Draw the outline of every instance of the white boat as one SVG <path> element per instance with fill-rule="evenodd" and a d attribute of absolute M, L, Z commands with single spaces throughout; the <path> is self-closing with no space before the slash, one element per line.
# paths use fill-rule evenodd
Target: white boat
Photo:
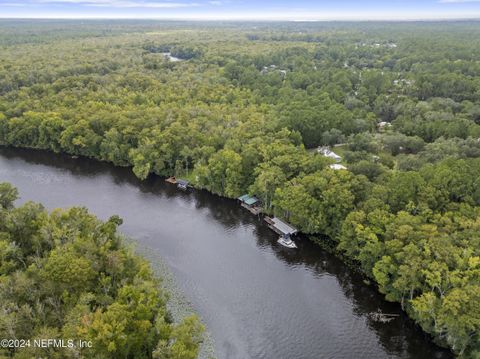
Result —
<path fill-rule="evenodd" d="M 280 236 L 278 243 L 279 243 L 284 246 L 288 248 L 297 248 L 296 244 L 289 238 L 291 237 Z"/>

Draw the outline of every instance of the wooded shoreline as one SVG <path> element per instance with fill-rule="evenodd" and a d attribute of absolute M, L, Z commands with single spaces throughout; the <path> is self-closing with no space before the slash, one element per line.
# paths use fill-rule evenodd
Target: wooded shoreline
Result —
<path fill-rule="evenodd" d="M 185 178 L 194 186 L 231 199 L 248 192 L 261 200 L 266 212 L 285 219 L 306 235 L 321 233 L 333 239 L 337 252 L 357 263 L 389 301 L 399 302 L 409 316 L 440 343 L 466 357 L 480 354 L 480 270 L 480 106 L 480 27 L 479 22 L 415 23 L 255 24 L 215 24 L 135 22 L 97 23 L 65 22 L 60 32 L 56 23 L 31 21 L 30 26 L 42 30 L 37 37 L 24 27 L 0 21 L 1 66 L 0 71 L 0 145 L 48 150 L 110 162 L 117 166 L 130 166 L 140 180 L 152 174 Z M 166 51 L 186 61 L 171 62 L 158 55 Z M 334 148 L 335 158 L 325 155 L 325 148 Z"/>

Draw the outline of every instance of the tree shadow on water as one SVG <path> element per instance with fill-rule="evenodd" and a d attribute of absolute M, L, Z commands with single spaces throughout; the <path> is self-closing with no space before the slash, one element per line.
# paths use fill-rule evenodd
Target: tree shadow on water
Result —
<path fill-rule="evenodd" d="M 352 304 L 355 315 L 365 319 L 369 327 L 375 332 L 380 343 L 390 355 L 408 358 L 448 358 L 453 357 L 450 351 L 441 348 L 432 343 L 429 337 L 420 330 L 402 311 L 398 304 L 386 302 L 374 286 L 367 283 L 362 275 L 344 264 L 338 257 L 327 252 L 303 236 L 298 236 L 296 242 L 299 248 L 295 250 L 285 248 L 277 243 L 278 236 L 269 229 L 261 217 L 253 215 L 239 205 L 238 201 L 217 196 L 202 190 L 186 191 L 177 190 L 176 186 L 165 182 L 164 178 L 152 175 L 143 181 L 138 179 L 129 168 L 116 167 L 112 164 L 81 157 L 76 158 L 63 154 L 57 154 L 46 151 L 0 147 L 0 155 L 7 159 L 23 161 L 30 164 L 41 165 L 66 171 L 77 177 L 109 176 L 116 185 L 129 185 L 139 189 L 143 193 L 170 200 L 179 199 L 206 213 L 208 217 L 217 224 L 221 224 L 227 231 L 241 227 L 245 228 L 255 240 L 258 247 L 273 252 L 276 258 L 291 267 L 302 266 L 315 276 L 329 275 L 336 278 L 344 294 Z M 399 315 L 389 322 L 385 324 L 375 320 L 370 314 L 377 312 Z"/>

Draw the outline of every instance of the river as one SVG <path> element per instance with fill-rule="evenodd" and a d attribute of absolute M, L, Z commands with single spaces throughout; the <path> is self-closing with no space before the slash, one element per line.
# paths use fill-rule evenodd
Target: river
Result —
<path fill-rule="evenodd" d="M 0 148 L 0 181 L 7 181 L 18 187 L 21 197 L 19 204 L 29 200 L 41 202 L 49 209 L 79 205 L 86 207 L 103 220 L 114 214 L 120 215 L 124 221 L 121 231 L 143 245 L 158 251 L 171 270 L 179 287 L 201 317 L 214 340 L 216 356 L 222 359 L 270 358 L 274 359 L 319 358 L 451 358 L 450 353 L 436 346 L 401 313 L 398 305 L 385 302 L 374 288 L 365 284 L 362 277 L 348 269 L 335 257 L 323 251 L 305 239 L 297 240 L 298 250 L 283 248 L 276 243 L 277 238 L 262 221 L 239 206 L 235 201 L 221 198 L 202 191 L 182 192 L 155 175 L 142 182 L 134 177 L 130 170 L 82 158 L 77 159 L 40 151 Z M 400 314 L 395 320 L 384 324 L 373 321 L 367 314 L 378 311 Z"/>

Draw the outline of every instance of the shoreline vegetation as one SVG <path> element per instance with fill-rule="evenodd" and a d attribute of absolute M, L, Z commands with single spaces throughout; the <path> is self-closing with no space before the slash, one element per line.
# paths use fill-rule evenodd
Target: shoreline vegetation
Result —
<path fill-rule="evenodd" d="M 137 241 L 126 237 L 126 241 L 132 245 L 134 252 L 149 262 L 153 272 L 156 276 L 162 278 L 161 285 L 167 292 L 170 295 L 167 303 L 167 308 L 172 318 L 174 323 L 179 324 L 183 319 L 195 315 L 199 316 L 194 310 L 192 305 L 181 291 L 170 269 L 163 259 L 162 255 L 158 250 L 141 244 Z M 202 339 L 199 344 L 198 359 L 213 359 L 217 358 L 214 348 L 214 340 L 208 331 L 208 327 L 205 327 L 202 333 Z"/>
<path fill-rule="evenodd" d="M 18 197 L 18 191 L 8 183 L 0 183 L 0 309 L 3 313 L 0 319 L 0 333 L 2 337 L 30 341 L 37 339 L 57 339 L 90 342 L 88 347 L 39 348 L 30 343 L 21 348 L 0 348 L 1 357 L 24 358 L 40 357 L 57 358 L 72 358 L 80 356 L 86 358 L 115 358 L 122 357 L 176 359 L 196 359 L 203 339 L 204 328 L 195 314 L 184 306 L 173 315 L 169 306 L 172 283 L 163 283 L 164 277 L 155 277 L 149 264 L 126 246 L 127 241 L 117 233 L 117 228 L 123 221 L 117 216 L 113 216 L 103 223 L 84 208 L 57 209 L 48 214 L 41 204 L 28 202 L 18 208 L 12 205 Z M 179 295 L 175 293 L 174 298 L 178 300 Z"/>
<path fill-rule="evenodd" d="M 63 23 L 64 31 L 58 31 L 57 24 L 30 22 L 40 35 L 34 37 L 28 30 L 0 22 L 1 65 L 0 70 L 0 145 L 34 148 L 88 157 L 126 167 L 130 165 L 141 180 L 152 174 L 187 178 L 194 186 L 231 199 L 247 192 L 260 198 L 266 211 L 283 218 L 307 235 L 323 234 L 334 240 L 336 250 L 355 264 L 376 284 L 387 300 L 400 303 L 406 313 L 439 343 L 466 358 L 480 355 L 480 185 L 480 65 L 480 23 L 474 22 L 386 24 L 379 23 L 359 24 L 214 24 L 128 22 L 121 31 L 121 23 Z M 316 148 L 328 146 L 341 156 L 335 159 L 317 153 Z M 185 61 L 169 62 L 162 54 L 166 51 Z"/>

